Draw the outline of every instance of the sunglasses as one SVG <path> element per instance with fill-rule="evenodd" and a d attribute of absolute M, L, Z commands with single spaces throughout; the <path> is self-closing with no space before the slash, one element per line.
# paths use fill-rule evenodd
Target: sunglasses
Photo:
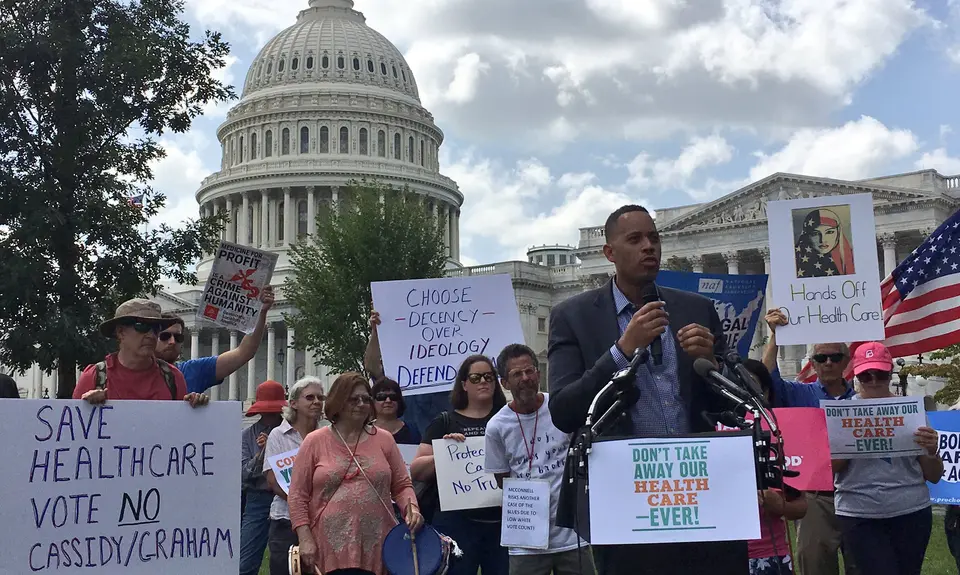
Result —
<path fill-rule="evenodd" d="M 817 363 L 823 364 L 829 359 L 833 363 L 839 363 L 845 359 L 845 353 L 832 353 L 830 354 L 816 354 L 812 356 L 813 361 Z"/>
<path fill-rule="evenodd" d="M 364 404 L 369 405 L 373 405 L 373 398 L 368 395 L 361 395 L 359 396 L 352 396 L 348 398 L 348 402 L 352 405 L 357 406 Z"/>
<path fill-rule="evenodd" d="M 308 402 L 321 401 L 325 400 L 323 395 L 313 394 L 307 394 L 300 397 Z"/>
<path fill-rule="evenodd" d="M 875 371 L 865 371 L 856 376 L 858 380 L 863 383 L 869 383 L 873 381 L 882 382 L 889 382 L 891 379 L 891 372 Z"/>
<path fill-rule="evenodd" d="M 183 343 L 185 338 L 183 333 L 161 332 L 158 337 L 160 341 L 166 342 L 172 337 L 176 343 Z"/>
<path fill-rule="evenodd" d="M 495 382 L 496 378 L 495 374 L 492 372 L 481 373 L 472 373 L 468 375 L 468 381 L 474 384 L 479 384 L 482 380 L 490 383 Z"/>
<path fill-rule="evenodd" d="M 398 394 L 393 393 L 389 393 L 381 392 L 382 393 L 377 393 L 375 397 L 376 401 L 381 402 L 388 400 L 395 402 L 397 402 L 399 398 Z"/>
<path fill-rule="evenodd" d="M 136 332 L 142 334 L 146 334 L 152 332 L 158 335 L 161 331 L 162 327 L 160 324 L 144 322 L 134 322 L 126 324 L 126 325 L 133 328 Z"/>

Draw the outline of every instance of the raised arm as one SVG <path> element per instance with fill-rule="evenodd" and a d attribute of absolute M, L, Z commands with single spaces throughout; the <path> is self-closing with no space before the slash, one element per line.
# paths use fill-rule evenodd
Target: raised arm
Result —
<path fill-rule="evenodd" d="M 274 302 L 274 293 L 271 286 L 265 286 L 261 298 L 263 305 L 257 323 L 253 332 L 243 338 L 237 348 L 226 351 L 218 355 L 216 365 L 216 381 L 220 381 L 228 377 L 250 361 L 256 354 L 262 341 L 267 319 L 268 312 Z"/>
<path fill-rule="evenodd" d="M 377 327 L 381 322 L 379 314 L 376 310 L 371 310 L 369 323 L 371 332 L 363 359 L 363 366 L 369 376 L 374 380 L 378 380 L 384 377 L 384 372 L 382 362 L 382 357 L 379 342 Z"/>

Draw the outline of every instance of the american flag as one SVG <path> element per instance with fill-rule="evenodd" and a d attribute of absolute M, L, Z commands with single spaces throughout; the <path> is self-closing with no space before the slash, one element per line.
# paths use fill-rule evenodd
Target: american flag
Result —
<path fill-rule="evenodd" d="M 960 210 L 949 218 L 886 277 L 880 285 L 886 338 L 884 342 L 893 357 L 914 356 L 960 343 Z M 798 375 L 798 381 L 811 382 L 817 379 L 809 360 Z M 852 367 L 848 367 L 845 378 L 852 379 Z M 853 353 L 858 343 L 853 343 L 850 348 Z"/>
<path fill-rule="evenodd" d="M 140 208 L 143 206 L 143 194 L 139 195 L 133 196 L 128 197 L 128 201 L 129 205 Z"/>

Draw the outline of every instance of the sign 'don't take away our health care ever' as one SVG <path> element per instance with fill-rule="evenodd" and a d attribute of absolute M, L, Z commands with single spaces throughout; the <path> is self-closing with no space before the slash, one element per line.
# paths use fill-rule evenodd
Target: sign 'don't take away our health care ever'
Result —
<path fill-rule="evenodd" d="M 0 575 L 20 575 L 32 573 L 76 573 L 158 575 L 197 573 L 216 575 L 236 575 L 239 565 L 240 446 L 237 433 L 240 428 L 240 411 L 226 401 L 194 409 L 182 401 L 117 401 L 94 407 L 83 401 L 0 399 L 0 412 L 6 456 L 0 472 L 4 492 L 0 523 L 4 528 L 0 544 Z"/>
<path fill-rule="evenodd" d="M 262 308 L 261 297 L 263 288 L 269 285 L 278 259 L 278 254 L 228 242 L 221 241 L 202 295 L 197 313 L 198 319 L 210 321 L 223 327 L 248 334 L 254 331 Z"/>
<path fill-rule="evenodd" d="M 480 354 L 494 357 L 508 344 L 525 342 L 510 275 L 483 275 L 452 278 L 372 282 L 371 287 L 374 306 L 381 318 L 378 334 L 385 374 L 398 382 L 405 395 L 450 391 L 461 362 L 471 355 Z"/>

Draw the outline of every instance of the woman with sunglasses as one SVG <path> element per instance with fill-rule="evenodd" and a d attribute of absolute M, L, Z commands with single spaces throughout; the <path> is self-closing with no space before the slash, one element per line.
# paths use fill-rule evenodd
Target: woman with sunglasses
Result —
<path fill-rule="evenodd" d="M 473 355 L 464 360 L 458 371 L 457 379 L 451 392 L 451 402 L 454 410 L 440 415 L 428 426 L 411 467 L 411 475 L 418 481 L 437 482 L 432 441 L 436 439 L 451 439 L 462 442 L 468 437 L 481 437 L 485 435 L 487 422 L 506 404 L 506 397 L 499 383 L 492 361 L 484 355 Z M 438 512 L 433 518 L 432 525 L 458 543 L 463 554 L 448 571 L 448 575 L 476 575 L 479 567 L 484 575 L 508 575 L 509 567 L 508 549 L 500 545 L 501 506 L 478 509 Z"/>
<path fill-rule="evenodd" d="M 833 460 L 836 494 L 836 514 L 840 525 L 845 551 L 853 556 L 860 570 L 871 575 L 920 575 L 931 531 L 932 515 L 928 482 L 937 483 L 943 474 L 943 463 L 938 454 L 938 433 L 929 427 L 920 427 L 915 434 L 915 442 L 924 449 L 923 455 L 871 459 Z M 859 389 L 853 400 L 893 397 L 890 389 L 893 367 L 892 355 L 882 343 L 871 342 L 858 345 L 853 358 L 853 367 Z"/>
<path fill-rule="evenodd" d="M 421 441 L 420 433 L 400 419 L 403 415 L 405 410 L 405 404 L 399 384 L 393 380 L 384 378 L 377 382 L 372 389 L 376 419 L 374 422 L 377 427 L 391 434 L 398 445 L 419 445 Z"/>
<path fill-rule="evenodd" d="M 411 531 L 417 531 L 423 524 L 410 478 L 399 450 L 390 433 L 379 432 L 373 421 L 373 399 L 368 381 L 359 373 L 349 372 L 337 377 L 326 399 L 325 414 L 331 425 L 312 432 L 303 441 L 298 452 L 288 496 L 289 512 L 292 526 L 298 537 L 301 565 L 328 575 L 383 575 L 382 552 L 383 540 L 395 524 L 394 512 L 390 504 L 391 498 L 403 510 L 405 522 Z"/>

